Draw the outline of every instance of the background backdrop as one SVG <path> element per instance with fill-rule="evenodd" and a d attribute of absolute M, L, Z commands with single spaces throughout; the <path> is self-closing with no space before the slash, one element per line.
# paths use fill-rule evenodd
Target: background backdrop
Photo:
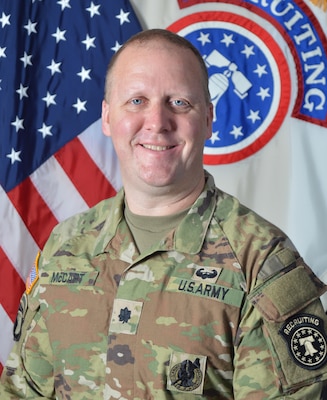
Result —
<path fill-rule="evenodd" d="M 227 1 L 165 0 L 23 0 L 1 0 L 0 5 L 0 312 L 0 372 L 12 345 L 12 331 L 20 297 L 25 288 L 25 283 L 37 252 L 42 248 L 53 226 L 73 214 L 85 210 L 104 198 L 114 195 L 121 185 L 119 170 L 110 140 L 102 135 L 100 120 L 105 70 L 111 57 L 128 37 L 140 30 L 157 27 L 170 29 L 189 39 L 200 50 L 207 64 L 210 77 L 210 89 L 216 112 L 212 138 L 206 142 L 204 165 L 215 177 L 217 186 L 236 196 L 244 203 L 283 229 L 290 237 L 305 259 L 323 280 L 327 281 L 327 23 L 326 1 L 233 0 Z"/>

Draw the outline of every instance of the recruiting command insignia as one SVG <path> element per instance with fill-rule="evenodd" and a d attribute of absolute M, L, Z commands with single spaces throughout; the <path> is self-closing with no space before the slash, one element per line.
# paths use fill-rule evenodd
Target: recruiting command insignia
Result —
<path fill-rule="evenodd" d="M 170 364 L 170 369 L 167 388 L 170 390 L 176 390 L 180 392 L 186 392 L 194 394 L 202 394 L 205 371 L 206 357 L 202 356 L 197 356 L 189 354 L 181 353 L 173 353 L 171 357 Z"/>
<path fill-rule="evenodd" d="M 322 319 L 314 315 L 306 314 L 297 314 L 286 321 L 279 332 L 288 345 L 288 349 L 291 356 L 296 364 L 305 369 L 314 370 L 319 368 L 327 362 L 327 340 Z"/>

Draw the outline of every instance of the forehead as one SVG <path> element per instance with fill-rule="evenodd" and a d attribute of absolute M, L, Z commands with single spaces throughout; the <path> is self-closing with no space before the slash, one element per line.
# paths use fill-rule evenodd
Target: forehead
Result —
<path fill-rule="evenodd" d="M 160 39 L 156 41 L 154 40 L 144 42 L 132 42 L 121 52 L 114 65 L 113 70 L 132 65 L 134 60 L 141 63 L 144 58 L 148 56 L 147 62 L 154 63 L 159 59 L 166 64 L 169 64 L 174 62 L 179 63 L 187 63 L 192 62 L 192 65 L 196 64 L 198 68 L 200 68 L 199 63 L 192 51 L 186 47 L 182 47 L 174 43 L 173 43 Z"/>
<path fill-rule="evenodd" d="M 134 80 L 141 81 L 148 81 L 152 80 L 154 85 L 160 82 L 165 82 L 165 79 L 178 80 L 177 84 L 181 85 L 187 82 L 194 82 L 194 80 L 200 80 L 199 75 L 201 72 L 194 55 L 189 49 L 180 48 L 176 45 L 155 43 L 150 43 L 130 46 L 121 53 L 112 72 L 112 78 L 116 84 L 118 79 L 120 85 L 124 79 L 130 83 Z"/>
<path fill-rule="evenodd" d="M 106 98 L 109 99 L 113 92 L 129 89 L 136 86 L 142 82 L 152 82 L 152 85 L 158 88 L 158 85 L 167 85 L 174 81 L 173 87 L 181 89 L 183 86 L 196 92 L 203 91 L 206 101 L 208 101 L 207 78 L 202 70 L 200 61 L 190 48 L 179 45 L 160 38 L 158 40 L 154 40 L 143 42 L 132 42 L 128 44 L 118 56 L 108 72 L 106 82 Z"/>

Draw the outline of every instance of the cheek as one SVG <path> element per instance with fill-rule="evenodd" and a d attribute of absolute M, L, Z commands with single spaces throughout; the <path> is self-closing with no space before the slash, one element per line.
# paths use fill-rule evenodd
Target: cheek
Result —
<path fill-rule="evenodd" d="M 134 135 L 140 128 L 142 126 L 141 119 L 139 115 L 135 113 L 120 113 L 116 118 L 112 118 L 111 121 L 111 125 L 110 123 L 112 134 L 130 136 Z"/>
<path fill-rule="evenodd" d="M 134 116 L 132 117 L 128 115 L 124 116 L 120 115 L 119 118 L 111 118 L 110 128 L 111 136 L 116 149 L 127 150 L 127 146 L 131 143 L 134 137 L 138 131 L 141 125 L 140 121 Z"/>
<path fill-rule="evenodd" d="M 192 120 L 188 121 L 188 125 L 189 126 L 185 127 L 185 132 L 188 132 L 186 138 L 185 138 L 188 142 L 194 146 L 194 150 L 197 150 L 199 146 L 201 147 L 207 138 L 208 134 L 208 127 L 206 123 L 204 123 L 203 118 L 193 118 Z"/>

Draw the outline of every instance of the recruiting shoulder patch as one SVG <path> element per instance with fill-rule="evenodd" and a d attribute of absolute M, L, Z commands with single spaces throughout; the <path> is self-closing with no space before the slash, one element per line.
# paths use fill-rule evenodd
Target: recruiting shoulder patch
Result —
<path fill-rule="evenodd" d="M 34 262 L 34 264 L 30 271 L 26 281 L 26 293 L 29 294 L 33 288 L 39 278 L 39 272 L 38 263 L 40 255 L 40 253 L 39 251 Z"/>
<path fill-rule="evenodd" d="M 297 365 L 308 370 L 315 370 L 323 366 L 327 360 L 327 339 L 324 327 L 324 323 L 322 319 L 314 315 L 302 313 L 293 316 L 284 323 L 279 332 L 287 344 L 289 353 Z"/>

